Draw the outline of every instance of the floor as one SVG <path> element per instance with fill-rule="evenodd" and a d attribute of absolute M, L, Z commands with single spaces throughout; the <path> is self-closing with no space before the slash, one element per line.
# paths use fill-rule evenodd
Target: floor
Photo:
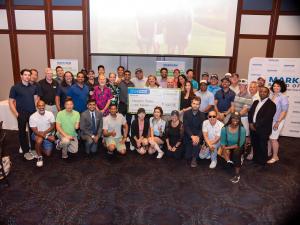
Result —
<path fill-rule="evenodd" d="M 278 224 L 282 225 L 291 224 L 297 220 L 299 215 L 300 159 L 299 149 L 300 139 L 283 137 L 280 140 L 280 161 L 274 165 L 263 168 L 248 161 L 245 162 L 242 168 L 241 181 L 237 184 L 232 184 L 229 180 L 232 175 L 232 168 L 226 169 L 220 159 L 216 169 L 209 169 L 209 160 L 201 160 L 197 168 L 191 169 L 185 160 L 178 160 L 167 158 L 158 161 L 154 156 L 140 156 L 135 152 L 130 152 L 125 156 L 118 155 L 112 159 L 108 159 L 102 151 L 93 157 L 89 158 L 81 151 L 66 161 L 62 160 L 57 149 L 51 157 L 44 160 L 44 167 L 37 168 L 34 161 L 26 161 L 18 152 L 17 132 L 9 131 L 5 143 L 5 152 L 11 155 L 13 164 L 12 171 L 8 178 L 10 187 L 0 189 L 0 224 L 19 225 L 35 224 L 106 225 L 114 224 L 121 225 L 235 225 L 245 224 L 250 225 Z"/>

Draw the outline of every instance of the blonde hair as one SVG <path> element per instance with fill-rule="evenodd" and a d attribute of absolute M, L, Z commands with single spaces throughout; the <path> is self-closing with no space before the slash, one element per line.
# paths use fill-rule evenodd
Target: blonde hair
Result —
<path fill-rule="evenodd" d="M 155 79 L 155 83 L 157 87 L 159 87 L 159 83 L 157 81 L 157 77 L 154 75 L 148 75 L 146 83 L 145 82 L 146 87 L 149 87 L 150 83 L 149 85 L 149 78 L 153 77 Z"/>

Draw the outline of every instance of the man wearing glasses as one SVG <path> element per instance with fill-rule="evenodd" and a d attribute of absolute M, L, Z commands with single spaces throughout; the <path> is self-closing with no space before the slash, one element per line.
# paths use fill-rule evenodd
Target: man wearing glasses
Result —
<path fill-rule="evenodd" d="M 208 113 L 208 120 L 203 121 L 202 131 L 205 143 L 205 146 L 202 146 L 201 150 L 199 155 L 200 159 L 211 159 L 211 162 L 209 166 L 210 169 L 214 169 L 216 167 L 217 163 L 217 155 L 218 149 L 220 146 L 220 142 L 221 130 L 223 126 L 223 123 L 218 120 L 217 119 L 217 112 L 214 110 Z"/>

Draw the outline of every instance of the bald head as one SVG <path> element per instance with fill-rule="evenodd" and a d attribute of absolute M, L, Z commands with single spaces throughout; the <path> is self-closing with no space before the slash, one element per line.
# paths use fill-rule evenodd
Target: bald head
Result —
<path fill-rule="evenodd" d="M 45 76 L 46 80 L 52 80 L 53 74 L 52 70 L 50 69 L 52 68 L 46 68 L 45 71 Z"/>

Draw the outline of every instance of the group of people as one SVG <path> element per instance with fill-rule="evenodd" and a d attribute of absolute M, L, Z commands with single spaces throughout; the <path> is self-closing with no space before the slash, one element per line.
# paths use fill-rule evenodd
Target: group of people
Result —
<path fill-rule="evenodd" d="M 199 159 L 211 159 L 209 168 L 214 169 L 217 164 L 218 154 L 225 159 L 227 165 L 232 165 L 235 169 L 235 174 L 231 180 L 235 184 L 240 181 L 240 167 L 245 157 L 262 165 L 275 163 L 279 160 L 278 153 L 279 146 L 278 139 L 280 132 L 283 127 L 288 109 L 288 98 L 284 94 L 287 85 L 281 80 L 275 80 L 269 89 L 266 85 L 266 80 L 263 76 L 249 83 L 246 79 L 240 79 L 238 74 L 226 73 L 219 84 L 219 78 L 217 74 L 202 73 L 200 83 L 194 79 L 194 73 L 192 69 L 188 69 L 185 74 L 181 74 L 179 69 L 174 69 L 172 78 L 168 76 L 168 69 L 163 67 L 160 71 L 160 76 L 150 75 L 146 78 L 141 68 L 135 69 L 135 77 L 131 79 L 131 72 L 120 65 L 115 73 L 111 72 L 105 77 L 105 66 L 99 65 L 97 79 L 94 70 L 87 71 L 83 69 L 75 76 L 69 71 L 64 72 L 62 67 L 57 66 L 55 79 L 50 68 L 45 68 L 45 78 L 38 82 L 38 71 L 34 69 L 23 69 L 20 74 L 21 82 L 11 88 L 9 96 L 9 105 L 18 122 L 20 147 L 20 153 L 28 154 L 30 149 L 26 133 L 27 123 L 29 125 L 31 148 L 35 147 L 36 155 L 27 159 L 37 158 L 36 166 L 43 167 L 43 156 L 50 156 L 55 144 L 57 149 L 61 151 L 61 155 L 64 159 L 68 158 L 69 154 L 78 152 L 79 141 L 82 142 L 86 153 L 90 155 L 97 152 L 101 143 L 105 146 L 108 155 L 112 156 L 117 152 L 122 155 L 126 154 L 126 142 L 130 142 L 130 150 L 136 150 L 140 155 L 157 153 L 156 157 L 160 159 L 165 155 L 179 159 L 184 156 L 189 162 L 191 167 L 197 167 Z M 152 115 L 147 115 L 144 108 L 139 108 L 135 115 L 128 113 L 128 87 L 147 88 L 181 88 L 181 99 L 180 110 L 174 109 L 170 115 L 163 115 L 163 109 L 159 106 L 155 107 Z"/>

